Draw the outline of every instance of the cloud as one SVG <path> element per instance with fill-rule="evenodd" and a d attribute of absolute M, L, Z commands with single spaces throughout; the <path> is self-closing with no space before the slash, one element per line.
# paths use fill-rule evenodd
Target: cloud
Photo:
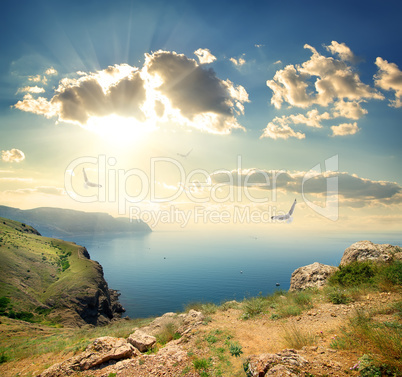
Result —
<path fill-rule="evenodd" d="M 273 121 L 268 123 L 268 124 L 264 130 L 262 136 L 261 134 L 260 139 L 264 138 L 281 139 L 287 139 L 291 137 L 299 139 L 304 139 L 306 134 L 294 131 L 287 123 L 287 119 L 284 115 L 282 118 L 277 117 L 273 119 Z"/>
<path fill-rule="evenodd" d="M 58 71 L 52 67 L 48 68 L 45 72 L 46 75 L 57 75 L 58 73 Z"/>
<path fill-rule="evenodd" d="M 289 116 L 275 117 L 272 122 L 268 124 L 260 138 L 266 137 L 276 139 L 280 138 L 283 139 L 288 139 L 289 137 L 293 137 L 299 139 L 305 138 L 305 134 L 300 132 L 295 132 L 289 125 L 296 124 L 303 124 L 309 127 L 318 128 L 322 128 L 321 121 L 324 120 L 331 119 L 330 113 L 325 112 L 320 114 L 317 109 L 312 109 L 305 114 L 293 114 Z"/>
<path fill-rule="evenodd" d="M 19 101 L 13 106 L 16 108 L 23 111 L 45 116 L 45 117 L 49 118 L 57 115 L 58 112 L 58 108 L 50 102 L 44 97 L 39 97 L 35 99 L 29 92 L 22 98 L 24 99 Z"/>
<path fill-rule="evenodd" d="M 232 57 L 232 58 L 228 59 L 236 66 L 241 66 L 245 64 L 246 62 L 246 60 L 242 58 L 236 59 Z"/>
<path fill-rule="evenodd" d="M 374 77 L 375 85 L 385 90 L 395 92 L 395 100 L 391 102 L 390 106 L 395 107 L 402 107 L 402 72 L 395 63 L 390 63 L 386 60 L 382 59 L 381 57 L 377 57 L 375 63 L 378 67 L 378 72 Z"/>
<path fill-rule="evenodd" d="M 13 190 L 8 190 L 5 192 L 10 193 L 19 194 L 23 195 L 30 194 L 37 194 L 35 193 L 50 195 L 58 196 L 62 196 L 66 194 L 64 188 L 60 188 L 52 186 L 37 186 L 39 187 Z"/>
<path fill-rule="evenodd" d="M 209 49 L 202 49 L 200 48 L 193 53 L 198 57 L 200 64 L 206 64 L 214 62 L 217 58 L 211 53 Z"/>
<path fill-rule="evenodd" d="M 3 161 L 8 162 L 15 162 L 17 163 L 22 161 L 25 159 L 25 155 L 21 150 L 14 148 L 10 150 L 3 150 L 1 154 L 1 157 Z"/>
<path fill-rule="evenodd" d="M 347 61 L 354 62 L 356 61 L 356 57 L 349 47 L 347 47 L 345 43 L 339 43 L 335 41 L 331 41 L 331 45 L 324 47 L 334 55 L 337 53 L 341 60 Z"/>
<path fill-rule="evenodd" d="M 344 172 L 338 172 L 330 171 L 321 173 L 317 173 L 298 171 L 292 172 L 272 170 L 250 169 L 242 169 L 244 170 L 222 171 L 213 173 L 210 177 L 212 184 L 224 184 L 238 186 L 254 187 L 258 189 L 269 190 L 278 190 L 289 193 L 296 194 L 302 193 L 323 196 L 327 195 L 327 180 L 333 178 L 338 178 L 338 193 L 330 193 L 333 194 L 338 194 L 343 204 L 353 207 L 359 207 L 365 205 L 383 204 L 385 205 L 402 203 L 402 187 L 395 182 L 383 181 L 376 181 L 359 177 L 357 175 Z"/>
<path fill-rule="evenodd" d="M 355 68 L 350 64 L 357 61 L 356 57 L 350 49 L 343 43 L 332 41 L 331 45 L 325 46 L 326 50 L 340 58 L 328 57 L 321 54 L 313 47 L 307 44 L 303 47 L 313 52 L 310 59 L 300 64 L 294 65 L 288 65 L 284 68 L 276 72 L 272 80 L 267 80 L 266 84 L 272 91 L 271 104 L 280 109 L 285 102 L 292 107 L 307 109 L 316 104 L 329 110 L 320 114 L 316 109 L 314 114 L 299 114 L 275 119 L 269 122 L 261 137 L 277 138 L 282 134 L 286 138 L 291 137 L 304 138 L 305 134 L 295 132 L 291 126 L 295 124 L 303 124 L 318 128 L 322 127 L 321 121 L 341 117 L 356 120 L 368 113 L 360 104 L 370 99 L 385 99 L 381 93 L 362 82 Z M 357 126 L 353 129 L 358 131 Z M 339 129 L 344 128 L 339 125 Z"/>
<path fill-rule="evenodd" d="M 151 54 L 146 54 L 144 66 L 140 69 L 125 64 L 112 66 L 94 73 L 79 72 L 79 77 L 74 79 L 68 78 L 62 79 L 52 98 L 48 99 L 41 97 L 35 98 L 29 93 L 14 106 L 18 109 L 50 117 L 57 116 L 60 121 L 75 123 L 86 128 L 91 120 L 114 115 L 134 119 L 137 123 L 154 125 L 158 122 L 162 124 L 175 123 L 213 133 L 228 134 L 233 129 L 244 129 L 237 121 L 236 116 L 244 113 L 244 103 L 249 102 L 248 95 L 244 87 L 235 85 L 229 80 L 223 80 L 217 77 L 213 69 L 208 69 L 182 54 L 161 50 Z M 206 50 L 201 50 L 200 57 L 211 59 L 212 55 L 206 55 Z"/>
<path fill-rule="evenodd" d="M 330 57 L 326 57 L 318 53 L 316 49 L 307 44 L 303 47 L 312 51 L 311 58 L 300 65 L 288 65 L 282 70 L 277 71 L 273 79 L 267 81 L 267 86 L 271 88 L 274 93 L 271 102 L 277 109 L 281 108 L 283 102 L 286 102 L 293 106 L 304 108 L 317 104 L 326 107 L 335 100 L 347 99 L 354 101 L 364 99 L 383 99 L 383 95 L 369 86 L 361 82 L 359 76 L 354 69 L 343 60 Z M 335 48 L 333 44 L 328 48 L 330 52 L 335 52 L 341 56 L 344 60 L 346 55 L 350 58 L 352 53 L 346 54 L 346 52 L 341 53 L 339 46 L 348 47 L 343 44 L 341 45 L 337 44 Z"/>
<path fill-rule="evenodd" d="M 33 86 L 26 86 L 22 88 L 19 88 L 17 92 L 18 93 L 23 92 L 36 93 L 34 94 L 43 93 L 45 92 L 45 89 L 37 86 L 31 87 Z"/>
<path fill-rule="evenodd" d="M 354 101 L 346 101 L 346 102 L 342 99 L 334 103 L 333 110 L 332 114 L 334 118 L 339 117 L 344 117 L 350 119 L 355 119 L 355 120 L 359 119 L 364 115 L 368 113 L 367 110 L 361 107 L 360 102 Z"/>
<path fill-rule="evenodd" d="M 352 123 L 343 123 L 337 126 L 331 126 L 331 129 L 333 133 L 332 136 L 338 136 L 353 135 L 357 133 L 360 129 L 358 127 L 356 122 Z"/>

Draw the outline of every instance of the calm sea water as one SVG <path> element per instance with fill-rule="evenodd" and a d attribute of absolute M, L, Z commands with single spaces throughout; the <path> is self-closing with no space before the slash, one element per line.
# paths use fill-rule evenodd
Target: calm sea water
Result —
<path fill-rule="evenodd" d="M 338 265 L 345 249 L 358 240 L 369 239 L 374 242 L 400 244 L 396 236 L 350 236 L 344 238 L 321 236 L 299 238 L 291 237 L 276 237 L 272 234 L 228 233 L 215 233 L 184 231 L 180 232 L 156 232 L 126 236 L 109 236 L 77 237 L 72 241 L 87 247 L 92 259 L 98 261 L 103 267 L 105 276 L 110 288 L 121 291 L 120 301 L 126 310 L 125 315 L 135 318 L 161 315 L 166 312 L 183 310 L 185 305 L 192 302 L 212 302 L 218 304 L 226 300 L 241 300 L 246 297 L 271 293 L 277 289 L 288 290 L 291 273 L 297 268 L 317 261 L 325 264 Z"/>

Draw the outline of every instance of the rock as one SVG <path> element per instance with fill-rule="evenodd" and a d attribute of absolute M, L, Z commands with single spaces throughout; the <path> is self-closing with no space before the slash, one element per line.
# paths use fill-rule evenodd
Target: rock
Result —
<path fill-rule="evenodd" d="M 246 373 L 248 377 L 257 377 L 264 376 L 277 377 L 288 376 L 292 377 L 296 376 L 291 369 L 301 367 L 307 364 L 307 360 L 302 357 L 294 350 L 290 349 L 287 349 L 275 354 L 269 354 L 269 353 L 251 356 L 246 361 Z"/>
<path fill-rule="evenodd" d="M 268 377 L 287 377 L 285 376 L 292 377 L 297 377 L 297 375 L 295 374 L 285 366 L 281 364 L 279 364 L 270 369 L 265 376 Z"/>
<path fill-rule="evenodd" d="M 294 271 L 291 276 L 290 287 L 289 291 L 302 290 L 307 288 L 314 287 L 320 288 L 324 285 L 328 277 L 335 272 L 339 268 L 332 266 L 326 265 L 316 262 L 315 263 L 299 268 Z"/>
<path fill-rule="evenodd" d="M 134 347 L 130 344 L 123 338 L 115 338 L 106 336 L 97 339 L 90 345 L 89 345 L 84 353 L 80 357 L 80 370 L 87 370 L 104 363 L 110 360 L 119 360 L 129 358 L 135 353 Z"/>
<path fill-rule="evenodd" d="M 345 250 L 340 263 L 340 267 L 346 265 L 356 261 L 361 262 L 369 260 L 382 262 L 386 262 L 394 259 L 398 260 L 402 260 L 402 252 L 401 248 L 387 244 L 375 244 L 370 241 L 360 241 L 353 244 Z"/>
<path fill-rule="evenodd" d="M 132 334 L 128 337 L 127 342 L 131 344 L 141 352 L 145 352 L 146 351 L 154 346 L 156 342 L 156 338 L 154 336 L 150 335 L 149 335 L 142 330 L 138 329 Z"/>
<path fill-rule="evenodd" d="M 78 371 L 82 371 L 90 369 L 107 362 L 111 360 L 118 360 L 130 358 L 134 355 L 138 355 L 135 349 L 131 344 L 127 343 L 125 339 L 121 338 L 106 337 L 97 338 L 93 343 L 88 346 L 84 352 L 65 361 L 54 365 L 43 372 L 39 377 L 59 377 L 68 376 Z"/>

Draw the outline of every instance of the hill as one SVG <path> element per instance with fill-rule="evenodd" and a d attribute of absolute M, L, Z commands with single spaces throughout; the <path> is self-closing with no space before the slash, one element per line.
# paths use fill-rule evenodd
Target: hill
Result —
<path fill-rule="evenodd" d="M 51 237 L 61 238 L 71 236 L 83 236 L 93 234 L 119 233 L 128 232 L 150 232 L 151 230 L 149 226 L 141 220 L 135 220 L 131 222 L 128 218 L 115 218 L 108 214 L 104 213 L 96 213 L 57 208 L 43 207 L 27 210 L 4 206 L 0 206 L 0 216 L 17 221 L 23 222 L 32 226 L 42 234 Z"/>
<path fill-rule="evenodd" d="M 102 267 L 96 262 L 91 260 L 87 250 L 83 247 L 73 243 L 51 238 L 42 237 L 37 230 L 25 224 L 0 217 L 0 314 L 13 318 L 28 320 L 45 320 L 51 323 L 62 323 L 66 325 L 105 324 L 115 317 L 120 315 L 124 310 L 118 302 L 116 292 L 109 289 L 103 275 Z"/>

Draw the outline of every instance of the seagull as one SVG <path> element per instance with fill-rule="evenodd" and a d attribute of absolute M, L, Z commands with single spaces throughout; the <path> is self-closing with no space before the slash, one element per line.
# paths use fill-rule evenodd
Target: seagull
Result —
<path fill-rule="evenodd" d="M 193 149 L 191 149 L 185 154 L 177 153 L 178 156 L 185 158 L 187 158 L 190 153 L 191 153 Z"/>
<path fill-rule="evenodd" d="M 292 205 L 288 213 L 284 215 L 273 216 L 272 215 L 271 220 L 281 220 L 279 221 L 287 220 L 287 224 L 288 223 L 292 222 L 293 218 L 292 215 L 294 211 L 296 203 L 296 198 Z"/>
<path fill-rule="evenodd" d="M 85 171 L 83 167 L 83 173 L 85 182 L 85 186 L 88 187 L 102 187 L 102 185 L 95 183 L 89 181 L 88 179 Z"/>

